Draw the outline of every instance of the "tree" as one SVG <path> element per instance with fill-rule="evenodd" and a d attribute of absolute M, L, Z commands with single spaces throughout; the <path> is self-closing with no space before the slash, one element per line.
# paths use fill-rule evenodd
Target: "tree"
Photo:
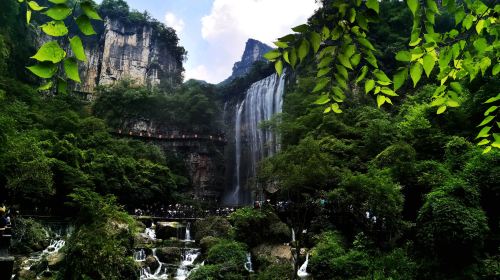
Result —
<path fill-rule="evenodd" d="M 358 0 L 343 1 L 339 0 L 323 1 L 323 8 L 306 24 L 292 28 L 296 33 L 281 38 L 275 43 L 278 48 L 267 53 L 265 57 L 275 63 L 276 72 L 281 75 L 285 63 L 294 68 L 307 61 L 313 60 L 317 68 L 317 80 L 312 92 L 320 95 L 315 103 L 326 105 L 325 113 L 333 112 L 341 113 L 340 105 L 351 91 L 362 91 L 357 84 L 364 82 L 364 91 L 375 95 L 379 107 L 387 103 L 392 104 L 397 90 L 403 86 L 407 80 L 411 79 L 415 88 L 421 80 L 424 73 L 430 79 L 435 79 L 440 85 L 435 91 L 430 105 L 438 108 L 437 113 L 442 114 L 449 108 L 459 107 L 464 93 L 463 85 L 476 79 L 478 75 L 495 77 L 500 73 L 498 33 L 498 27 L 500 6 L 494 1 L 490 1 L 485 4 L 480 0 L 456 1 L 442 1 L 440 8 L 435 0 L 424 1 L 410 0 L 406 1 L 414 19 L 408 50 L 399 50 L 395 59 L 406 64 L 397 70 L 392 79 L 379 67 L 375 47 L 369 39 L 369 23 L 377 21 L 381 3 L 375 0 L 362 1 Z M 500 126 L 495 123 L 497 106 L 495 104 L 500 101 L 500 94 L 493 93 L 485 103 L 493 105 L 486 110 L 484 119 L 479 125 L 482 129 L 475 138 L 480 140 L 478 145 L 485 146 L 484 153 L 489 152 L 493 148 L 500 148 L 500 134 L 496 133 Z M 439 31 L 435 28 L 437 20 L 441 14 L 448 15 L 447 13 L 455 15 L 455 25 Z"/>

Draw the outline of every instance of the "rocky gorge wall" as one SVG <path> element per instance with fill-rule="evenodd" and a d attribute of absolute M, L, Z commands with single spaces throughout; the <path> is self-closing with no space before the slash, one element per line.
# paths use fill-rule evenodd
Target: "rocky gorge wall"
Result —
<path fill-rule="evenodd" d="M 119 20 L 107 17 L 102 27 L 97 27 L 98 34 L 92 38 L 85 40 L 87 58 L 88 62 L 81 64 L 81 73 L 82 83 L 76 86 L 76 90 L 85 93 L 94 93 L 97 86 L 111 85 L 117 81 L 130 78 L 136 84 L 151 87 L 174 87 L 182 82 L 183 64 L 173 54 L 166 44 L 161 43 L 163 39 L 156 33 L 152 25 L 144 24 L 135 25 L 123 23 Z"/>

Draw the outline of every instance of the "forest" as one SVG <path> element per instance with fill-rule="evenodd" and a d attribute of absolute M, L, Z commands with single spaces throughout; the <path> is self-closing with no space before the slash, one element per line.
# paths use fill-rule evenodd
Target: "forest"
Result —
<path fill-rule="evenodd" d="M 79 89 L 90 48 L 104 32 L 103 22 L 115 19 L 132 28 L 152 28 L 157 40 L 172 56 L 175 64 L 182 66 L 188 54 L 180 44 L 175 30 L 145 14 L 134 10 L 123 0 L 84 1 L 70 0 L 27 1 L 5 0 L 0 2 L 0 207 L 0 269 L 0 279 L 141 279 L 229 279 L 233 280 L 340 279 L 500 279 L 500 206 L 500 78 L 500 4 L 495 0 L 403 0 L 321 0 L 321 6 L 309 19 L 275 42 L 275 48 L 254 64 L 247 74 L 220 86 L 197 80 L 182 81 L 182 67 L 169 74 L 168 83 L 136 84 L 131 78 L 97 86 L 90 100 Z M 201 199 L 198 185 L 192 174 L 193 149 L 204 149 L 203 155 L 217 154 L 217 160 L 223 161 L 241 145 L 249 145 L 250 128 L 231 118 L 230 106 L 238 117 L 256 84 L 272 75 L 284 78 L 282 110 L 253 128 L 278 137 L 278 151 L 258 161 L 254 176 L 244 185 L 253 195 L 253 203 L 232 205 Z M 139 123 L 158 124 L 157 133 L 196 134 L 196 138 L 171 151 L 156 142 L 117 134 L 117 129 L 132 129 Z M 220 153 L 219 146 L 195 142 L 203 136 L 225 137 L 226 150 Z M 42 31 L 55 40 L 56 50 L 42 52 L 48 41 L 36 40 Z M 61 29 L 47 31 L 48 20 Z M 57 227 L 42 216 L 57 220 Z M 3 248 L 8 235 L 8 254 Z"/>

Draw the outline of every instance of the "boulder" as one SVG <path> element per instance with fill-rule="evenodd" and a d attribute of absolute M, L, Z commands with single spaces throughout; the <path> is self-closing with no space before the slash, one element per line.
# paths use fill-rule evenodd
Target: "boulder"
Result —
<path fill-rule="evenodd" d="M 184 226 L 181 224 L 177 222 L 158 222 L 156 226 L 156 236 L 158 239 L 162 239 L 164 240 L 168 239 L 173 238 L 181 239 L 184 234 Z"/>
<path fill-rule="evenodd" d="M 159 266 L 160 265 L 157 259 L 152 256 L 148 256 L 145 261 L 145 266 L 149 267 L 152 272 L 154 272 Z"/>
<path fill-rule="evenodd" d="M 293 262 L 292 248 L 288 245 L 278 245 L 262 244 L 252 249 L 252 253 L 256 258 L 258 263 L 277 264 L 292 264 Z"/>
<path fill-rule="evenodd" d="M 48 266 L 50 270 L 57 270 L 61 267 L 64 260 L 65 255 L 61 252 L 57 252 L 48 256 L 47 257 Z"/>
<path fill-rule="evenodd" d="M 159 260 L 164 263 L 177 263 L 181 261 L 181 249 L 177 247 L 165 247 L 157 249 L 156 254 Z"/>

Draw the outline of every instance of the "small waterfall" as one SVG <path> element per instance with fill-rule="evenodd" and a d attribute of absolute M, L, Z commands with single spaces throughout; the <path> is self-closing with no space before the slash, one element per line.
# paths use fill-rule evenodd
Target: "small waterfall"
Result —
<path fill-rule="evenodd" d="M 188 242 L 193 242 L 193 240 L 191 240 L 191 236 L 190 229 L 191 224 L 189 223 L 187 223 L 185 230 L 185 240 L 183 241 Z"/>
<path fill-rule="evenodd" d="M 291 229 L 292 235 L 292 242 L 295 242 L 296 241 L 296 237 L 294 229 L 293 228 Z"/>
<path fill-rule="evenodd" d="M 278 136 L 269 130 L 265 131 L 258 126 L 261 122 L 270 120 L 274 115 L 282 111 L 285 82 L 285 75 L 279 77 L 276 73 L 255 83 L 246 91 L 244 100 L 235 105 L 235 121 L 234 130 L 235 152 L 235 174 L 232 187 L 227 194 L 225 198 L 225 203 L 229 205 L 239 205 L 251 203 L 252 197 L 247 185 L 248 179 L 255 177 L 257 168 L 259 162 L 266 157 L 274 155 L 280 149 Z"/>
<path fill-rule="evenodd" d="M 194 269 L 191 269 L 195 261 L 200 254 L 200 253 L 199 249 L 186 249 L 182 250 L 181 263 L 176 272 L 174 279 L 179 280 L 183 280 L 187 279 L 187 278 L 192 271 Z"/>
<path fill-rule="evenodd" d="M 159 260 L 156 254 L 156 248 L 152 249 L 153 256 L 158 263 L 159 264 L 157 269 L 156 269 L 154 273 L 152 273 L 149 267 L 141 268 L 140 273 L 140 280 L 163 280 L 168 279 L 168 275 L 167 270 L 163 263 L 159 261 Z"/>
<path fill-rule="evenodd" d="M 247 259 L 244 265 L 245 269 L 249 272 L 251 273 L 255 272 L 253 270 L 253 266 L 251 258 L 251 254 L 249 253 L 247 253 L 246 257 Z"/>
<path fill-rule="evenodd" d="M 307 253 L 305 262 L 302 265 L 299 269 L 297 273 L 297 276 L 300 278 L 306 278 L 311 274 L 307 273 L 307 269 L 309 258 L 309 253 Z"/>
<path fill-rule="evenodd" d="M 29 258 L 22 263 L 22 268 L 25 270 L 30 270 L 31 267 L 36 264 L 40 262 L 45 258 L 48 256 L 55 254 L 61 250 L 65 245 L 65 241 L 61 239 L 57 240 L 51 240 L 49 246 L 41 252 L 37 252 L 32 254 Z"/>
<path fill-rule="evenodd" d="M 153 223 L 153 226 L 150 228 L 146 228 L 144 232 L 145 236 L 150 239 L 154 241 L 155 239 L 156 241 L 156 232 L 154 228 L 153 229 L 154 225 Z"/>
<path fill-rule="evenodd" d="M 144 250 L 145 249 L 141 249 L 138 251 L 134 252 L 134 260 L 138 262 L 141 262 L 146 260 L 146 254 Z"/>

